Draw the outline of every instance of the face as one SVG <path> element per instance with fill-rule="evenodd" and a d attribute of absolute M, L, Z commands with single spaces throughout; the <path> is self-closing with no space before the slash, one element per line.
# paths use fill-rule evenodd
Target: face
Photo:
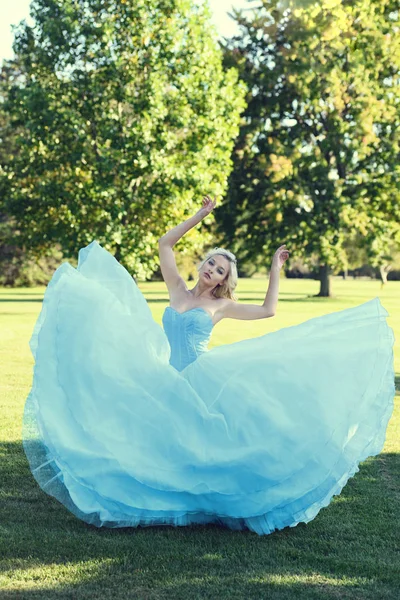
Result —
<path fill-rule="evenodd" d="M 208 284 L 212 288 L 221 284 L 229 274 L 229 260 L 221 255 L 214 255 L 209 258 L 204 264 L 200 270 L 199 275 L 202 280 Z"/>

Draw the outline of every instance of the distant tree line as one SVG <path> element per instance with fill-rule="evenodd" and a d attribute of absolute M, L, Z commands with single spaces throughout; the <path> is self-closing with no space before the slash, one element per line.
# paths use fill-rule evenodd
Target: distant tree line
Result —
<path fill-rule="evenodd" d="M 247 86 L 246 108 L 233 154 L 234 167 L 230 176 L 226 202 L 216 214 L 218 231 L 227 245 L 234 247 L 243 262 L 262 265 L 278 243 L 287 243 L 292 256 L 301 257 L 306 262 L 319 261 L 320 295 L 329 295 L 329 272 L 351 268 L 355 248 L 364 251 L 370 265 L 378 268 L 383 280 L 400 246 L 400 169 L 399 158 L 400 112 L 400 19 L 398 3 L 393 0 L 356 0 L 352 2 L 286 3 L 290 8 L 282 10 L 282 1 L 264 0 L 252 14 L 236 13 L 241 34 L 226 42 L 224 50 L 226 68 L 236 67 Z"/>
<path fill-rule="evenodd" d="M 34 26 L 21 23 L 15 34 L 15 60 L 4 63 L 0 81 L 0 284 L 45 282 L 62 256 L 73 262 L 80 248 L 96 238 L 137 278 L 149 278 L 158 274 L 157 240 L 160 235 L 196 210 L 204 193 L 221 195 L 224 199 L 200 230 L 191 231 L 179 244 L 182 267 L 212 244 L 224 245 L 237 254 L 242 276 L 268 267 L 275 247 L 284 242 L 291 249 L 291 262 L 298 261 L 321 282 L 319 295 L 330 295 L 329 273 L 347 273 L 366 264 L 384 280 L 394 274 L 400 251 L 399 142 L 400 120 L 400 17 L 396 0 L 363 0 L 317 3 L 270 0 L 248 3 L 255 10 L 235 12 L 241 33 L 218 45 L 207 5 L 190 0 L 33 0 L 31 10 Z M 287 263 L 288 276 L 296 271 Z"/>

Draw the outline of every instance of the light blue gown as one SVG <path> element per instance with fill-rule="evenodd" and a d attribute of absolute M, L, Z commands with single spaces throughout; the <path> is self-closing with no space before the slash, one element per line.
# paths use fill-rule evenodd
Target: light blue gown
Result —
<path fill-rule="evenodd" d="M 213 326 L 209 313 L 198 307 L 182 314 L 167 306 L 163 316 L 163 328 L 155 322 L 145 299 L 129 273 L 95 241 L 80 250 L 77 270 L 66 262 L 58 268 L 48 286 L 30 344 L 35 361 L 32 388 L 26 403 L 23 424 L 24 447 L 33 475 L 44 491 L 58 499 L 77 517 L 96 526 L 125 527 L 216 523 L 236 530 L 248 529 L 261 535 L 310 521 L 332 500 L 359 469 L 359 462 L 382 451 L 394 398 L 393 333 L 386 321 L 387 312 L 377 298 L 355 307 L 330 314 L 262 336 L 206 350 Z"/>

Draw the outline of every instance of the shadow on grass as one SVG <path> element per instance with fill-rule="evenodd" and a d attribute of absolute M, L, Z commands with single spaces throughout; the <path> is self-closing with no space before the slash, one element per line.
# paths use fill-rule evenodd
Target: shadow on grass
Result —
<path fill-rule="evenodd" d="M 292 292 L 281 292 L 279 298 L 279 303 L 316 303 L 320 304 L 327 303 L 331 304 L 334 303 L 342 304 L 347 302 L 347 298 L 342 296 L 321 297 L 310 294 L 306 295 Z M 35 302 L 42 303 L 43 299 L 43 293 L 33 293 L 29 295 L 19 294 L 25 296 L 22 298 L 4 298 L 0 297 L 0 303 L 33 303 Z M 149 291 L 145 290 L 143 294 L 150 305 L 154 303 L 169 303 L 169 296 L 163 291 Z M 247 290 L 243 296 L 238 292 L 239 302 L 257 302 L 262 303 L 265 297 L 265 293 L 258 291 L 251 291 Z M 368 301 L 360 299 L 359 304 Z M 33 299 L 32 296 L 39 296 Z M 14 296 L 18 294 L 11 294 Z"/>
<path fill-rule="evenodd" d="M 1 523 L 0 556 L 4 557 L 0 570 L 9 577 L 9 590 L 1 592 L 1 599 L 98 599 L 182 599 L 206 598 L 223 600 L 272 597 L 279 600 L 332 598 L 370 600 L 398 597 L 399 524 L 398 503 L 400 495 L 400 454 L 382 453 L 363 462 L 358 473 L 350 479 L 340 494 L 310 522 L 262 536 L 249 531 L 234 531 L 214 525 L 182 527 L 161 526 L 118 529 L 98 529 L 82 522 L 39 488 L 31 475 L 21 443 L 2 443 L 0 447 L 0 504 Z M 12 590 L 13 579 L 19 581 Z"/>
<path fill-rule="evenodd" d="M 23 288 L 27 291 L 24 292 L 20 291 L 15 291 L 14 288 L 0 288 L 0 297 L 5 295 L 16 296 L 23 296 L 25 297 L 29 295 L 30 296 L 43 296 L 44 292 L 45 291 L 36 292 L 32 291 L 29 291 L 29 288 Z M 46 287 L 45 285 L 44 288 Z"/>
<path fill-rule="evenodd" d="M 168 296 L 167 291 L 164 289 L 157 291 L 146 290 L 143 292 L 146 297 L 154 295 L 158 297 L 161 293 L 167 300 Z M 258 297 L 265 297 L 265 292 L 262 290 L 246 290 L 244 293 L 247 295 L 252 295 Z M 303 293 L 295 292 L 280 292 L 280 296 L 291 296 L 302 297 L 306 295 Z M 236 292 L 240 295 L 242 292 Z"/>
<path fill-rule="evenodd" d="M 0 303 L 28 303 L 43 302 L 43 293 L 37 298 L 33 298 L 30 296 L 26 296 L 23 298 L 0 298 Z M 149 302 L 150 304 L 157 303 L 169 303 L 169 300 L 168 296 L 154 297 L 152 296 L 159 296 L 164 292 L 147 292 L 146 290 L 145 297 Z M 294 298 L 280 298 L 279 302 L 290 302 L 313 301 L 320 301 L 321 299 L 310 296 L 304 297 L 298 296 Z M 254 292 L 254 296 L 241 296 L 239 302 L 250 301 L 254 301 L 258 299 L 261 303 L 265 296 L 259 292 Z M 246 294 L 251 294 L 251 292 L 246 292 Z"/>
<path fill-rule="evenodd" d="M 43 294 L 41 294 L 39 298 L 34 298 L 26 296 L 26 297 L 22 299 L 10 298 L 0 298 L 0 303 L 25 303 L 42 302 L 43 298 Z"/>
<path fill-rule="evenodd" d="M 347 301 L 342 297 L 336 299 L 334 298 L 329 298 L 329 299 L 312 296 L 298 296 L 294 298 L 279 297 L 279 303 L 284 303 L 288 302 L 301 303 L 301 302 L 308 303 L 318 303 L 320 304 L 326 302 L 328 299 L 330 303 L 337 301 L 339 304 Z M 239 302 L 253 302 L 257 301 L 261 304 L 263 301 L 265 296 L 259 293 L 252 296 L 247 295 L 245 296 L 240 296 Z M 169 303 L 169 298 L 165 296 L 159 297 L 155 297 L 147 298 L 152 295 L 146 292 L 145 296 L 148 301 L 150 305 L 158 303 Z"/>

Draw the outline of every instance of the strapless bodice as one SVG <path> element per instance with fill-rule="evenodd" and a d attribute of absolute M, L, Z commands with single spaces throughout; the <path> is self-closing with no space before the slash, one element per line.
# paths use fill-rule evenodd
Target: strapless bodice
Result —
<path fill-rule="evenodd" d="M 203 308 L 197 307 L 184 312 L 180 313 L 168 305 L 163 314 L 162 320 L 163 326 L 171 348 L 170 364 L 175 367 L 178 371 L 182 371 L 186 366 L 196 360 L 200 355 L 208 350 L 208 345 L 211 335 L 213 324 L 210 314 Z"/>

